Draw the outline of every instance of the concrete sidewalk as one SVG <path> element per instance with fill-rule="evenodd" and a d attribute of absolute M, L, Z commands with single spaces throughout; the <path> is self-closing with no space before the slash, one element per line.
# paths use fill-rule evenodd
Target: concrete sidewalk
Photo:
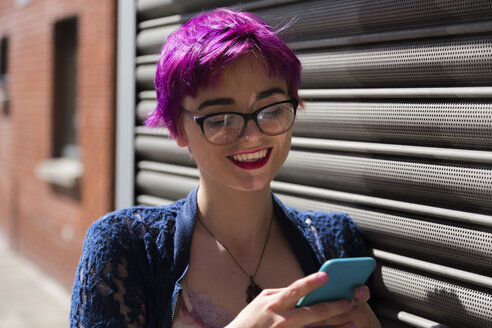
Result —
<path fill-rule="evenodd" d="M 70 293 L 47 276 L 27 260 L 11 250 L 9 248 L 0 236 L 0 328 L 67 328 L 69 323 Z"/>

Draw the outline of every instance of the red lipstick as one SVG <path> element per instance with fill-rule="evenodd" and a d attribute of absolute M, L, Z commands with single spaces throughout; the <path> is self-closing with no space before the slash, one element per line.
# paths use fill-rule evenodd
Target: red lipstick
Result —
<path fill-rule="evenodd" d="M 262 158 L 258 159 L 254 161 L 242 161 L 244 162 L 234 160 L 232 156 L 228 157 L 229 160 L 235 165 L 243 169 L 250 170 L 252 170 L 260 168 L 264 166 L 269 160 L 271 153 L 272 148 L 268 148 L 266 156 Z"/>

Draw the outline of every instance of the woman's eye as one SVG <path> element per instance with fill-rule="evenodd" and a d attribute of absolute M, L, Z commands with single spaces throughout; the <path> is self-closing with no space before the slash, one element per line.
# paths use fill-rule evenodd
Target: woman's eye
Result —
<path fill-rule="evenodd" d="M 224 115 L 225 116 L 215 116 L 211 117 L 206 120 L 207 125 L 211 127 L 219 127 L 224 126 L 230 124 L 230 120 L 231 121 L 228 117 Z"/>
<path fill-rule="evenodd" d="M 264 118 L 273 118 L 281 115 L 283 111 L 283 110 L 282 106 L 276 106 L 269 108 L 261 112 L 261 116 Z"/>

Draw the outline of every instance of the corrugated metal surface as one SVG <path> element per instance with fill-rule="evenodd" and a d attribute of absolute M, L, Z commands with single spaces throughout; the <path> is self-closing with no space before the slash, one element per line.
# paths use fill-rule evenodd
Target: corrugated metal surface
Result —
<path fill-rule="evenodd" d="M 200 9 L 228 5 L 254 11 L 276 26 L 297 19 L 284 35 L 299 55 L 304 67 L 301 95 L 305 101 L 305 110 L 300 112 L 294 128 L 293 149 L 272 187 L 284 202 L 300 208 L 348 212 L 364 230 L 379 263 L 374 280 L 375 308 L 385 327 L 490 327 L 492 322 L 492 104 L 492 4 L 489 0 L 381 1 L 358 0 L 342 1 L 248 1 L 238 5 L 233 1 L 169 1 L 139 0 L 137 6 L 136 64 L 137 112 L 140 116 L 155 108 L 154 79 L 156 54 L 167 35 Z M 142 204 L 162 204 L 183 197 L 198 184 L 198 173 L 188 153 L 177 148 L 164 129 L 151 130 L 137 125 L 135 138 L 136 160 L 136 202 Z"/>

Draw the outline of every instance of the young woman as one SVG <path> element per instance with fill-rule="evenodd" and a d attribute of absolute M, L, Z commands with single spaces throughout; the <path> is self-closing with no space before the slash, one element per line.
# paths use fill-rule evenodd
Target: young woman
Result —
<path fill-rule="evenodd" d="M 363 256 L 365 252 L 360 231 L 346 214 L 307 211 L 303 212 L 284 205 L 271 193 L 270 184 L 288 155 L 291 139 L 291 130 L 300 100 L 297 91 L 300 81 L 300 63 L 294 54 L 265 22 L 252 14 L 219 9 L 195 17 L 169 36 L 162 50 L 156 73 L 157 108 L 147 123 L 151 126 L 166 125 L 179 146 L 187 148 L 195 160 L 200 173 L 200 184 L 187 198 L 163 207 L 135 207 L 110 213 L 93 224 L 88 232 L 74 283 L 71 314 L 71 327 L 300 327 L 308 326 L 355 327 L 379 327 L 379 323 L 368 305 L 369 291 L 366 285 L 356 288 L 353 299 L 322 303 L 307 307 L 295 307 L 298 299 L 327 282 L 327 274 L 315 273 L 325 258 Z"/>

